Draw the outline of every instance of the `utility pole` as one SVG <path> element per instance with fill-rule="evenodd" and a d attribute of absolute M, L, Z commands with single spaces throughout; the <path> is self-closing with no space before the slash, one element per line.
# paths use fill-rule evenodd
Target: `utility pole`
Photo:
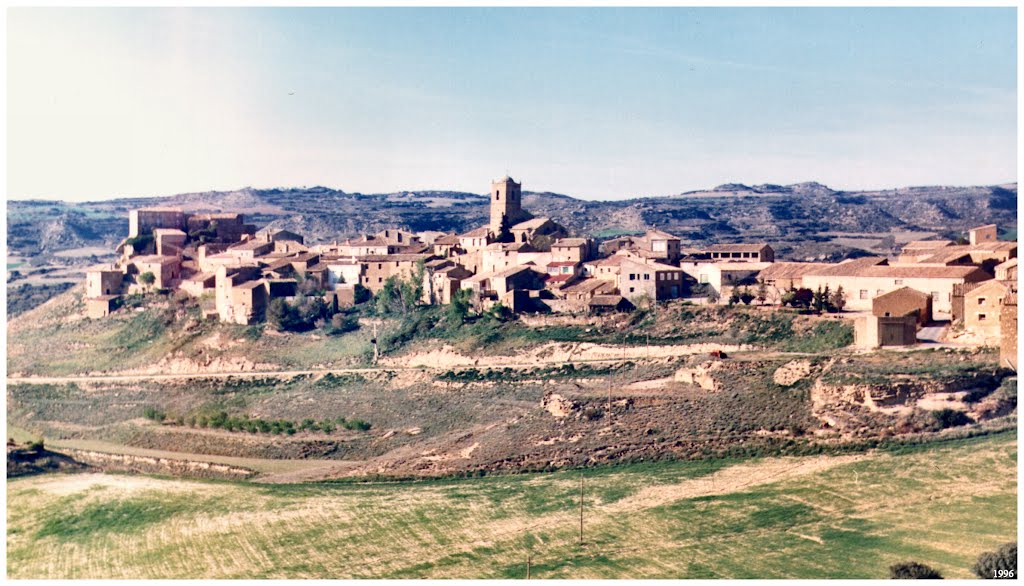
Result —
<path fill-rule="evenodd" d="M 373 359 L 373 363 L 375 366 L 378 362 L 379 355 L 378 346 L 378 341 L 377 322 L 375 319 L 373 322 L 373 337 L 371 341 L 373 345 L 374 355 Z"/>
<path fill-rule="evenodd" d="M 531 577 L 531 567 L 532 555 L 528 554 L 527 560 L 526 571 L 526 578 L 528 581 Z"/>
<path fill-rule="evenodd" d="M 584 474 L 581 469 L 580 484 L 580 533 L 579 542 L 581 546 L 584 544 Z"/>

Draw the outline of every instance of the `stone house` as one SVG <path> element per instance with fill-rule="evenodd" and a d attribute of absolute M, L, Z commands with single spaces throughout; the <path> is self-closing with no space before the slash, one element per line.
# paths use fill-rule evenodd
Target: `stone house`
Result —
<path fill-rule="evenodd" d="M 948 319 L 952 314 L 953 287 L 957 285 L 987 280 L 992 278 L 980 268 L 969 266 L 920 266 L 908 265 L 888 266 L 883 259 L 866 258 L 841 263 L 806 274 L 803 278 L 804 287 L 813 290 L 827 285 L 833 291 L 841 285 L 846 295 L 846 310 L 865 311 L 872 309 L 872 299 L 897 288 L 908 287 L 924 292 L 932 296 L 933 317 L 937 319 Z"/>
<path fill-rule="evenodd" d="M 280 228 L 266 227 L 255 233 L 254 240 L 266 243 L 272 243 L 280 241 L 293 241 L 304 245 L 304 237 L 294 232 Z"/>
<path fill-rule="evenodd" d="M 180 208 L 160 207 L 151 207 L 132 210 L 129 211 L 129 238 L 137 237 L 149 233 L 158 228 L 182 229 L 186 228 L 186 216 Z"/>
<path fill-rule="evenodd" d="M 887 346 L 904 346 L 916 344 L 917 320 L 914 315 L 882 317 L 873 315 L 856 318 L 854 327 L 855 346 L 862 348 L 869 349 Z"/>
<path fill-rule="evenodd" d="M 913 314 L 918 325 L 924 325 L 932 320 L 932 296 L 908 287 L 903 287 L 876 297 L 872 300 L 872 315 L 880 317 L 900 317 Z"/>
<path fill-rule="evenodd" d="M 274 245 L 273 241 L 262 240 L 257 238 L 229 247 L 226 253 L 242 261 L 254 261 L 255 259 L 266 255 L 274 250 Z"/>
<path fill-rule="evenodd" d="M 755 262 L 774 262 L 774 251 L 768 244 L 762 243 L 756 243 L 754 244 L 721 244 L 705 247 L 701 252 L 715 262 L 730 261 Z"/>
<path fill-rule="evenodd" d="M 93 298 L 98 298 L 103 296 L 119 294 L 123 281 L 123 274 L 122 270 L 113 265 L 100 265 L 89 269 L 86 271 L 86 297 Z"/>
<path fill-rule="evenodd" d="M 601 315 L 609 313 L 624 312 L 632 311 L 636 306 L 627 299 L 620 295 L 608 294 L 602 294 L 596 295 L 588 301 L 587 306 L 590 313 L 597 315 Z"/>
<path fill-rule="evenodd" d="M 181 276 L 181 266 L 182 262 L 180 257 L 176 257 L 153 255 L 147 255 L 132 258 L 128 270 L 129 274 L 136 274 L 136 279 L 143 274 L 150 273 L 155 277 L 152 287 L 159 289 L 172 288 Z"/>
<path fill-rule="evenodd" d="M 1002 331 L 1001 323 L 1002 305 L 1005 298 L 1013 292 L 1006 283 L 996 280 L 989 280 L 965 292 L 963 321 L 964 329 L 985 343 L 994 343 L 999 341 Z"/>
<path fill-rule="evenodd" d="M 417 264 L 421 261 L 427 261 L 432 257 L 428 254 L 392 254 L 388 255 L 370 255 L 356 258 L 362 268 L 359 283 L 375 294 L 382 290 L 386 281 L 391 277 L 395 277 L 399 279 L 407 279 L 416 274 Z"/>
<path fill-rule="evenodd" d="M 725 303 L 736 287 L 749 287 L 752 291 L 756 290 L 758 274 L 772 264 L 767 262 L 756 262 L 732 261 L 730 262 L 702 262 L 696 264 L 696 273 L 690 272 L 692 264 L 684 262 L 681 270 L 687 270 L 687 274 L 695 278 L 697 282 L 708 286 L 719 296 L 720 302 Z"/>
<path fill-rule="evenodd" d="M 452 234 L 440 236 L 433 241 L 432 246 L 433 254 L 440 257 L 445 257 L 454 256 L 464 252 L 460 247 L 460 239 L 458 235 Z"/>
<path fill-rule="evenodd" d="M 968 240 L 971 245 L 993 242 L 997 240 L 997 224 L 991 224 L 973 228 L 968 231 Z"/>
<path fill-rule="evenodd" d="M 585 238 L 562 238 L 554 242 L 551 247 L 552 262 L 563 262 L 570 261 L 576 263 L 580 263 L 584 261 L 590 260 L 593 254 L 593 240 Z"/>
<path fill-rule="evenodd" d="M 172 228 L 158 228 L 153 230 L 153 234 L 156 248 L 156 254 L 162 256 L 179 256 L 183 254 L 187 237 L 184 231 Z"/>
<path fill-rule="evenodd" d="M 682 270 L 678 267 L 657 263 L 646 263 L 634 261 L 628 258 L 620 261 L 619 270 L 616 280 L 617 288 L 621 295 L 632 302 L 645 296 L 652 301 L 680 298 L 683 293 Z"/>
<path fill-rule="evenodd" d="M 1001 332 L 1000 345 L 1000 358 L 1001 366 L 1006 366 L 1016 371 L 1018 367 L 1018 351 L 1017 344 L 1018 332 L 1017 293 L 1013 292 L 1006 294 L 1003 300 L 1000 315 Z"/>
<path fill-rule="evenodd" d="M 90 297 L 85 299 L 86 309 L 86 317 L 93 319 L 98 319 L 106 316 L 116 310 L 120 302 L 120 297 L 117 295 L 103 295 L 95 297 Z"/>
<path fill-rule="evenodd" d="M 490 235 L 489 227 L 485 226 L 467 232 L 459 236 L 459 246 L 464 252 L 469 253 L 485 249 L 488 244 L 492 241 Z"/>
<path fill-rule="evenodd" d="M 1018 259 L 1014 257 L 994 267 L 995 279 L 1002 281 L 1011 281 L 1016 282 L 1018 279 Z"/>

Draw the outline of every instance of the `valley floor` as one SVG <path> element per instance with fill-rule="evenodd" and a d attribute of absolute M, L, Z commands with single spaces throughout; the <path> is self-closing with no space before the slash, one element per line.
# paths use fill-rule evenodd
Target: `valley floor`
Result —
<path fill-rule="evenodd" d="M 534 578 L 884 578 L 889 564 L 912 560 L 932 566 L 948 578 L 968 578 L 976 556 L 1016 538 L 1016 433 L 1011 431 L 988 436 L 852 455 L 682 462 L 592 468 L 585 471 L 584 544 L 579 545 L 579 472 L 568 470 L 553 473 L 415 482 L 275 485 L 104 474 L 43 475 L 7 481 L 7 575 L 12 578 L 457 578 L 525 578 L 528 558 Z"/>

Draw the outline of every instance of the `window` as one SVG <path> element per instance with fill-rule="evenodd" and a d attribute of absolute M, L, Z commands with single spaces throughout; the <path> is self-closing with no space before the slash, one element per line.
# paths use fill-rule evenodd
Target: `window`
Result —
<path fill-rule="evenodd" d="M 650 280 L 650 274 L 644 274 L 643 276 L 645 281 Z"/>
<path fill-rule="evenodd" d="M 986 301 L 986 298 L 982 297 L 979 297 L 978 300 L 978 305 L 984 305 Z"/>
<path fill-rule="evenodd" d="M 868 297 L 868 291 L 866 290 L 860 290 L 859 293 L 859 299 L 867 299 Z"/>
<path fill-rule="evenodd" d="M 987 316 L 983 313 L 979 313 L 978 316 L 978 320 L 981 321 L 985 321 Z"/>
<path fill-rule="evenodd" d="M 629 291 L 631 292 L 629 293 L 633 293 L 635 290 L 635 288 L 634 287 L 630 287 Z"/>
<path fill-rule="evenodd" d="M 636 280 L 636 275 L 634 274 L 629 274 L 629 280 Z"/>
<path fill-rule="evenodd" d="M 894 284 L 897 285 L 903 285 L 903 280 L 901 279 L 895 279 Z"/>

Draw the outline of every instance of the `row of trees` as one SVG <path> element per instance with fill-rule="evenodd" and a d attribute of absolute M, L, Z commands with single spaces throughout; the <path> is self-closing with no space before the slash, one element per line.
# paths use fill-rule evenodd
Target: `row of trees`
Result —
<path fill-rule="evenodd" d="M 781 295 L 780 305 L 801 309 L 810 309 L 820 313 L 836 313 L 842 311 L 846 304 L 845 293 L 841 285 L 833 290 L 827 285 L 823 288 L 819 287 L 815 290 L 804 288 L 791 288 Z M 770 295 L 766 284 L 762 282 L 753 290 L 746 286 L 733 288 L 728 301 L 731 306 L 740 304 L 749 305 L 755 301 L 760 304 L 766 303 Z"/>

